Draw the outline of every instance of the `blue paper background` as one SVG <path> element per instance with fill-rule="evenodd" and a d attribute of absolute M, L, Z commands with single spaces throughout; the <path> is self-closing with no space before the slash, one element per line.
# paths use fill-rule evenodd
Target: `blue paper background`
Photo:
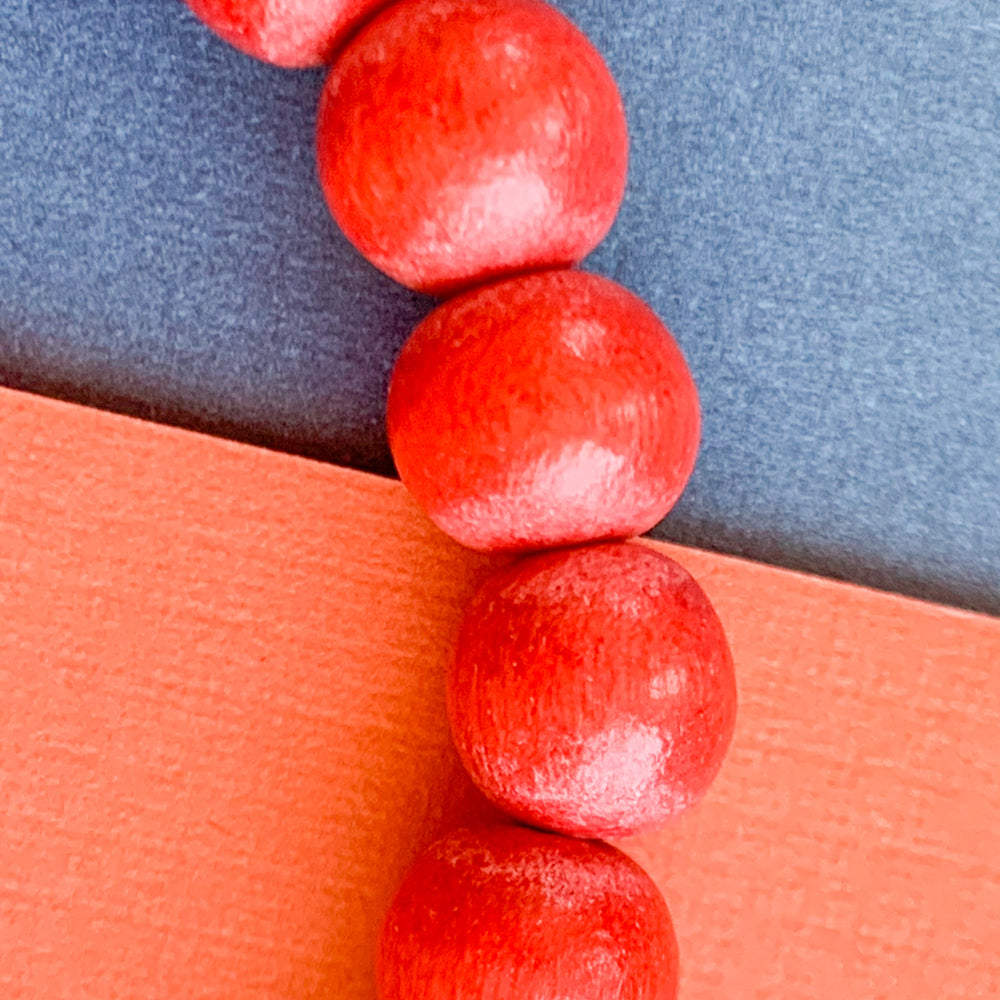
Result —
<path fill-rule="evenodd" d="M 655 535 L 997 614 L 1000 602 L 1000 3 L 968 0 L 731 3 L 565 0 L 556 3 L 592 37 L 620 82 L 632 133 L 631 181 L 616 228 L 585 266 L 620 280 L 648 301 L 674 331 L 692 365 L 704 406 L 704 442 L 695 478 Z M 180 2 L 1 0 L 0 5 L 0 382 L 390 474 L 382 423 L 385 385 L 395 352 L 431 302 L 394 285 L 357 256 L 330 221 L 315 179 L 312 124 L 323 73 L 279 71 L 239 54 L 206 32 Z"/>

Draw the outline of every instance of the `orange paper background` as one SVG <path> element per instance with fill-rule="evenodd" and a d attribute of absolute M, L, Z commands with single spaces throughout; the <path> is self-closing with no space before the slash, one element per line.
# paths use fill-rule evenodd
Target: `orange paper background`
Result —
<path fill-rule="evenodd" d="M 441 675 L 462 602 L 491 563 L 450 543 L 418 513 L 397 482 L 0 389 L 0 957 L 0 996 L 7 998 L 372 998 L 370 955 L 379 920 L 407 862 L 441 828 L 486 811 L 456 765 L 444 721 Z M 682 998 L 981 998 L 1000 993 L 1000 672 L 1000 621 L 695 551 L 658 545 L 692 570 L 714 601 L 730 635 L 739 674 L 741 713 L 732 753 L 707 800 L 671 827 L 623 844 L 657 879 L 675 915 L 683 962 Z"/>

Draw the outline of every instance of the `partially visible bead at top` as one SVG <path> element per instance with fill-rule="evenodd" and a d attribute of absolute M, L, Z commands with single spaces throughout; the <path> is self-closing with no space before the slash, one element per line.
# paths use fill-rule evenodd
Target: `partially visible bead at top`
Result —
<path fill-rule="evenodd" d="M 231 45 L 252 56 L 284 68 L 304 68 L 325 65 L 332 61 L 338 49 L 356 28 L 390 0 L 184 0 L 194 13 L 212 30 Z"/>

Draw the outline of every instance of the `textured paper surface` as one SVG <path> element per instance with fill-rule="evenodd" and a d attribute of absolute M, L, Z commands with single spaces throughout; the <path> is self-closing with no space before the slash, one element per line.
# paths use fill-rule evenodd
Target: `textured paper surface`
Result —
<path fill-rule="evenodd" d="M 392 481 L 4 390 L 0 392 L 0 925 L 0 996 L 15 998 L 372 998 L 370 956 L 377 924 L 407 862 L 439 829 L 485 811 L 457 768 L 444 723 L 441 674 L 461 603 L 491 562 L 443 539 Z M 994 779 L 1000 759 L 1000 622 L 690 550 L 663 547 L 698 575 L 728 627 L 739 671 L 741 715 L 733 751 L 708 800 L 677 824 L 624 845 L 656 876 L 675 915 L 682 950 L 684 998 L 982 998 L 1000 989 L 1000 803 Z"/>
<path fill-rule="evenodd" d="M 704 403 L 704 443 L 690 487 L 658 532 L 661 538 L 1000 614 L 1000 102 L 1000 8 L 996 0 L 750 0 L 733 4 L 694 0 L 553 0 L 596 43 L 622 89 L 631 137 L 628 191 L 617 223 L 585 265 L 638 293 L 678 336 Z M 392 469 L 383 422 L 388 371 L 401 344 L 431 305 L 378 273 L 351 248 L 330 217 L 316 178 L 316 109 L 325 71 L 288 73 L 244 56 L 208 32 L 181 0 L 145 1 L 0 2 L 0 383 L 380 472 Z"/>

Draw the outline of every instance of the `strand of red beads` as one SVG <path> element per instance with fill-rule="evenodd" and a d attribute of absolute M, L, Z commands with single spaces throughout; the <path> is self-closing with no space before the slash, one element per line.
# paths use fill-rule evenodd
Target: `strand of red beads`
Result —
<path fill-rule="evenodd" d="M 624 196 L 629 140 L 617 86 L 598 52 L 570 20 L 539 0 L 286 0 L 187 0 L 198 15 L 227 40 L 254 55 L 285 66 L 333 63 L 319 105 L 317 144 L 320 181 L 332 214 L 351 242 L 373 265 L 413 289 L 448 298 L 417 327 L 397 358 L 386 413 L 390 445 L 402 481 L 438 527 L 469 548 L 515 555 L 481 585 L 463 616 L 447 681 L 447 707 L 456 749 L 476 785 L 516 823 L 455 831 L 432 845 L 409 870 L 386 918 L 377 955 L 377 986 L 381 1000 L 670 1000 L 678 990 L 677 944 L 669 912 L 656 886 L 628 856 L 595 838 L 626 836 L 673 818 L 702 797 L 719 769 L 735 728 L 736 688 L 732 660 L 720 622 L 699 584 L 675 561 L 630 539 L 654 526 L 676 502 L 694 467 L 700 431 L 698 396 L 683 355 L 664 325 L 639 298 L 608 279 L 572 269 L 608 232 Z"/>

